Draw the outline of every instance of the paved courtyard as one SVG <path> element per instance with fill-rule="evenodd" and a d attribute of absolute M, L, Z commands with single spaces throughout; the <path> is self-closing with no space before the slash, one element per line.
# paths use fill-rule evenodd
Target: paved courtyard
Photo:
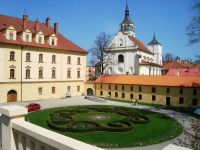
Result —
<path fill-rule="evenodd" d="M 40 103 L 42 108 L 40 109 L 45 109 L 50 108 L 67 106 L 80 105 L 113 105 L 120 106 L 135 107 L 161 113 L 169 116 L 179 121 L 184 127 L 185 128 L 190 128 L 191 121 L 192 117 L 187 116 L 181 113 L 176 112 L 169 110 L 161 109 L 149 106 L 137 105 L 139 106 L 132 106 L 131 104 L 127 103 L 116 102 L 107 100 L 99 100 L 97 101 L 85 99 L 83 98 L 85 97 L 81 96 L 79 97 L 75 97 L 60 99 L 50 99 L 46 100 L 34 101 Z M 170 144 L 175 143 L 173 142 L 178 143 L 177 139 L 184 139 L 184 135 L 182 133 L 179 137 L 175 138 L 172 140 L 168 141 L 158 144 L 147 146 L 142 147 L 126 148 L 115 148 L 111 150 L 160 150 Z M 8 103 L 0 104 L 0 108 L 1 106 L 10 105 L 17 105 L 25 107 L 26 105 L 30 103 L 31 102 L 15 102 L 13 103 Z"/>

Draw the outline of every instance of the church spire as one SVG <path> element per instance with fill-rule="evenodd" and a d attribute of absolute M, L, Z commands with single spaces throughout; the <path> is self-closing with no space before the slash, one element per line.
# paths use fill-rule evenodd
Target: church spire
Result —
<path fill-rule="evenodd" d="M 148 46 L 150 44 L 157 44 L 161 45 L 157 40 L 155 35 L 155 31 L 154 34 L 152 41 L 149 43 L 148 42 Z"/>
<path fill-rule="evenodd" d="M 120 25 L 121 25 L 121 27 L 120 31 L 121 31 L 125 34 L 127 34 L 135 37 L 135 26 L 133 22 L 131 20 L 129 14 L 128 4 L 127 0 L 126 0 L 126 4 L 125 15 L 124 19 Z"/>

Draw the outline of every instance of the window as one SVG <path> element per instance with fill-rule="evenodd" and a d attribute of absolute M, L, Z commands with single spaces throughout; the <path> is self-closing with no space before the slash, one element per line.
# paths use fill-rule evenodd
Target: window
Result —
<path fill-rule="evenodd" d="M 28 42 L 29 42 L 29 36 L 30 35 L 26 34 L 26 38 L 25 41 Z"/>
<path fill-rule="evenodd" d="M 115 90 L 118 90 L 118 88 L 116 84 L 115 86 Z"/>
<path fill-rule="evenodd" d="M 198 99 L 194 98 L 192 100 L 192 105 L 196 105 L 195 106 L 197 105 L 197 100 Z"/>
<path fill-rule="evenodd" d="M 152 87 L 152 93 L 155 93 L 156 92 L 156 88 L 154 87 Z"/>
<path fill-rule="evenodd" d="M 80 65 L 81 64 L 80 59 L 80 57 L 78 57 L 77 60 L 77 65 Z"/>
<path fill-rule="evenodd" d="M 180 94 L 183 94 L 183 89 L 181 87 L 180 91 Z"/>
<path fill-rule="evenodd" d="M 38 94 L 41 95 L 42 95 L 42 87 L 39 87 L 38 90 Z"/>
<path fill-rule="evenodd" d="M 111 90 L 111 85 L 109 85 L 108 89 Z"/>
<path fill-rule="evenodd" d="M 52 38 L 51 45 L 55 45 L 55 40 L 53 39 Z"/>
<path fill-rule="evenodd" d="M 69 69 L 67 72 L 67 78 L 71 78 L 71 71 Z"/>
<path fill-rule="evenodd" d="M 67 93 L 70 93 L 71 91 L 71 87 L 69 86 L 67 86 Z"/>
<path fill-rule="evenodd" d="M 52 87 L 52 94 L 55 94 L 55 87 Z"/>
<path fill-rule="evenodd" d="M 39 79 L 42 79 L 43 77 L 43 70 L 39 70 Z"/>
<path fill-rule="evenodd" d="M 122 85 L 122 91 L 124 91 L 124 85 Z"/>
<path fill-rule="evenodd" d="M 125 93 L 122 93 L 122 98 L 125 98 Z"/>
<path fill-rule="evenodd" d="M 67 64 L 71 64 L 71 57 L 69 55 L 67 58 Z"/>
<path fill-rule="evenodd" d="M 123 44 L 123 40 L 121 38 L 119 41 L 119 46 L 122 46 Z"/>
<path fill-rule="evenodd" d="M 165 92 L 170 93 L 170 88 L 167 88 L 167 91 Z"/>
<path fill-rule="evenodd" d="M 197 95 L 197 89 L 193 89 L 193 95 Z"/>
<path fill-rule="evenodd" d="M 156 101 L 156 96 L 154 95 L 152 95 L 152 101 Z"/>
<path fill-rule="evenodd" d="M 183 104 L 184 102 L 184 98 L 183 97 L 179 97 L 179 104 Z"/>
<path fill-rule="evenodd" d="M 131 85 L 130 90 L 133 91 L 133 86 L 132 87 Z"/>
<path fill-rule="evenodd" d="M 30 77 L 30 70 L 28 68 L 26 71 L 26 78 L 29 79 Z"/>
<path fill-rule="evenodd" d="M 52 70 L 52 78 L 56 78 L 56 71 L 54 70 Z"/>
<path fill-rule="evenodd" d="M 38 43 L 41 44 L 42 44 L 42 37 L 40 35 L 38 38 Z"/>
<path fill-rule="evenodd" d="M 139 86 L 139 91 L 141 92 L 142 91 L 142 87 Z"/>
<path fill-rule="evenodd" d="M 142 100 L 142 94 L 139 94 L 139 100 Z"/>
<path fill-rule="evenodd" d="M 14 61 L 15 59 L 15 52 L 11 51 L 10 54 L 10 61 Z"/>
<path fill-rule="evenodd" d="M 10 69 L 10 78 L 15 78 L 15 70 L 14 69 Z"/>
<path fill-rule="evenodd" d="M 78 69 L 77 74 L 77 78 L 80 78 L 80 71 Z"/>
<path fill-rule="evenodd" d="M 100 96 L 103 96 L 103 91 L 100 91 Z"/>
<path fill-rule="evenodd" d="M 130 99 L 133 99 L 134 98 L 134 94 L 130 94 Z"/>
<path fill-rule="evenodd" d="M 121 53 L 118 57 L 118 62 L 120 63 L 124 62 L 124 57 Z"/>
<path fill-rule="evenodd" d="M 52 63 L 56 63 L 56 56 L 54 55 L 52 55 Z"/>
<path fill-rule="evenodd" d="M 10 32 L 9 35 L 9 40 L 13 40 L 14 36 L 13 32 Z"/>
<path fill-rule="evenodd" d="M 100 86 L 100 89 L 102 89 L 102 83 Z"/>
<path fill-rule="evenodd" d="M 77 92 L 80 92 L 80 86 L 77 86 Z"/>
<path fill-rule="evenodd" d="M 30 62 L 30 53 L 26 53 L 26 62 Z"/>
<path fill-rule="evenodd" d="M 117 98 L 118 97 L 118 93 L 116 91 L 115 93 L 115 97 Z"/>
<path fill-rule="evenodd" d="M 43 62 L 43 54 L 39 54 L 39 62 Z"/>

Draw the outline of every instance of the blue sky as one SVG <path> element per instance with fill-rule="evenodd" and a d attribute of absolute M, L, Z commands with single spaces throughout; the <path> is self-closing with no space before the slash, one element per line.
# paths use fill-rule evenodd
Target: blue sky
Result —
<path fill-rule="evenodd" d="M 59 23 L 59 32 L 72 41 L 87 51 L 92 46 L 96 37 L 100 32 L 104 32 L 112 36 L 119 31 L 119 24 L 123 20 L 126 2 L 126 0 L 50 0 L 1 0 L 0 10 L 0 14 L 21 18 L 25 12 L 26 8 L 26 13 L 29 17 L 30 20 L 34 20 L 39 19 L 40 22 L 45 22 L 46 17 L 50 17 L 52 27 L 55 22 Z M 154 31 L 155 31 L 157 40 L 163 45 L 163 54 L 171 53 L 175 56 L 178 56 L 182 59 L 195 58 L 194 54 L 200 54 L 200 43 L 193 46 L 186 46 L 188 39 L 185 28 L 189 23 L 192 17 L 196 13 L 191 9 L 195 0 L 128 0 L 128 2 L 131 19 L 136 24 L 136 37 L 146 44 L 152 40 Z M 87 59 L 90 60 L 90 54 Z"/>

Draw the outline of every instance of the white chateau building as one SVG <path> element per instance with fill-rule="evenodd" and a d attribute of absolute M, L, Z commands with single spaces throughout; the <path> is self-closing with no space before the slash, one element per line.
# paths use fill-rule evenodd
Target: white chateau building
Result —
<path fill-rule="evenodd" d="M 114 37 L 111 42 L 108 46 L 107 50 L 109 51 L 109 55 L 108 58 L 112 60 L 111 61 L 108 66 L 105 73 L 110 74 L 128 74 L 147 75 L 161 75 L 162 61 L 162 45 L 156 40 L 155 33 L 151 42 L 146 47 L 144 43 L 136 38 L 135 37 L 135 27 L 134 23 L 130 19 L 128 6 L 126 3 L 125 17 L 121 24 L 120 23 L 121 27 L 120 29 Z"/>

